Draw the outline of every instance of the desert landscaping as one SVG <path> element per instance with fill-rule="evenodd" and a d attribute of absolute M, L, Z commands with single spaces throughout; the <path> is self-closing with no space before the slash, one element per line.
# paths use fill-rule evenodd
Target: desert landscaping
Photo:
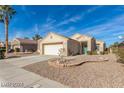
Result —
<path fill-rule="evenodd" d="M 45 62 L 40 62 L 25 66 L 24 69 L 35 73 L 39 75 L 59 82 L 70 87 L 75 87 L 73 88 L 80 87 L 87 88 L 92 87 L 96 88 L 101 87 L 124 87 L 124 65 L 122 63 L 118 63 L 115 55 L 114 54 L 110 54 L 108 55 L 101 55 L 93 56 L 89 55 L 89 56 L 82 55 L 77 57 L 77 59 L 82 58 L 86 60 L 86 59 L 88 60 L 89 58 L 93 60 L 96 58 L 100 57 L 104 58 L 108 58 L 108 61 L 100 62 L 89 62 L 82 64 L 78 66 L 68 67 L 55 67 L 48 64 L 48 62 L 44 61 Z"/>

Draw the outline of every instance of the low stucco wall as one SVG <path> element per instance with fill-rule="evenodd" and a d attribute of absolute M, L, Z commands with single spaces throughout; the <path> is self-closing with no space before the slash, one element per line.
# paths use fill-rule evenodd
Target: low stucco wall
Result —
<path fill-rule="evenodd" d="M 92 48 L 91 46 L 91 51 L 95 51 L 96 49 L 96 41 L 93 37 L 91 41 Z"/>
<path fill-rule="evenodd" d="M 43 40 L 41 39 L 40 39 L 36 42 L 38 43 L 37 48 L 37 52 L 40 53 L 40 42 Z"/>
<path fill-rule="evenodd" d="M 105 48 L 105 44 L 103 43 L 101 43 L 100 46 L 99 50 L 100 52 L 104 52 Z"/>

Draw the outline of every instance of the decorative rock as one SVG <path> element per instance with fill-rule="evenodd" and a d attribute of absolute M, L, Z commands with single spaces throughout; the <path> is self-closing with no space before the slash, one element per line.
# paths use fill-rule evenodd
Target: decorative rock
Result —
<path fill-rule="evenodd" d="M 61 61 L 60 63 L 58 59 L 53 59 L 48 61 L 48 64 L 55 67 L 67 67 L 78 66 L 84 63 L 89 62 L 95 62 L 108 61 L 108 59 L 103 59 L 105 58 L 101 57 L 100 58 L 92 60 L 87 60 L 83 61 L 79 60 L 71 60 L 69 63 L 69 60 L 65 60 L 67 61 L 62 63 Z M 74 61 L 74 62 L 73 63 L 73 61 Z"/>

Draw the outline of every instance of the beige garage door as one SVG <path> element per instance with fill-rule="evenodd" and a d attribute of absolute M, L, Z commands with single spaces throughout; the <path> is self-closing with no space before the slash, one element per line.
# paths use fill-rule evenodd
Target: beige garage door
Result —
<path fill-rule="evenodd" d="M 63 48 L 63 44 L 55 44 L 51 45 L 44 45 L 44 54 L 47 55 L 58 55 L 60 49 Z"/>

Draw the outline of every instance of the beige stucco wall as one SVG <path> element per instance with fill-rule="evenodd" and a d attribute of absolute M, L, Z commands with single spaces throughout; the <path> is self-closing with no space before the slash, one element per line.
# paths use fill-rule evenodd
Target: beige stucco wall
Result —
<path fill-rule="evenodd" d="M 76 34 L 71 37 L 71 38 L 80 42 L 87 42 L 87 47 L 88 51 L 91 51 L 95 48 L 92 47 L 95 47 L 91 45 L 94 44 L 92 42 L 92 38 L 91 37 L 79 34 Z"/>
<path fill-rule="evenodd" d="M 92 44 L 91 50 L 94 51 L 96 50 L 96 42 L 95 38 L 92 38 L 91 41 L 91 46 Z"/>
<path fill-rule="evenodd" d="M 11 44 L 12 49 L 19 48 L 20 48 L 20 42 L 16 39 L 12 41 Z"/>
<path fill-rule="evenodd" d="M 75 55 L 80 54 L 80 43 L 78 41 L 72 40 L 70 40 L 72 39 L 68 40 L 68 55 Z"/>
<path fill-rule="evenodd" d="M 92 51 L 92 42 L 90 41 L 92 41 L 90 37 L 88 40 L 87 38 L 87 43 L 88 41 L 87 45 L 88 51 Z"/>
<path fill-rule="evenodd" d="M 96 40 L 96 44 L 98 45 L 99 43 L 99 51 L 102 52 L 105 50 L 105 43 L 102 41 Z"/>
<path fill-rule="evenodd" d="M 4 43 L 2 42 L 0 42 L 0 47 L 4 47 Z"/>
<path fill-rule="evenodd" d="M 36 42 L 38 42 L 37 51 L 39 54 L 40 52 L 40 42 L 43 40 L 41 39 L 40 39 Z"/>

